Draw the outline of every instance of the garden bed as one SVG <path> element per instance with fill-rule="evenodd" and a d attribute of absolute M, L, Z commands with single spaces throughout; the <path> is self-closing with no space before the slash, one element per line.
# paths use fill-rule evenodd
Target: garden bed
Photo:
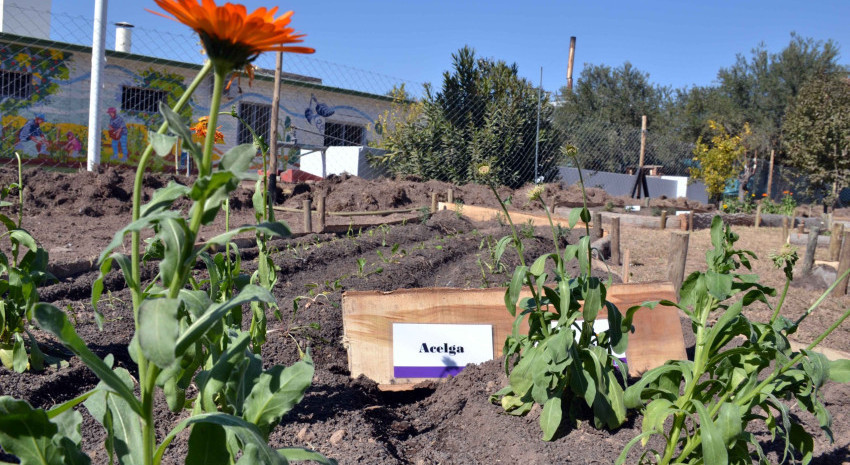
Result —
<path fill-rule="evenodd" d="M 442 383 L 425 383 L 408 392 L 382 392 L 370 379 L 350 379 L 342 334 L 341 295 L 346 290 L 388 290 L 428 287 L 493 287 L 505 285 L 519 259 L 510 248 L 502 260 L 504 268 L 493 263 L 489 247 L 509 230 L 495 221 L 473 224 L 453 212 L 443 211 L 429 218 L 424 215 L 401 224 L 342 234 L 318 234 L 273 241 L 275 262 L 282 270 L 274 293 L 283 313 L 282 322 L 269 317 L 268 342 L 263 347 L 264 364 L 290 364 L 299 359 L 297 343 L 310 349 L 317 368 L 312 387 L 271 436 L 273 446 L 309 446 L 342 463 L 400 464 L 473 463 L 613 463 L 627 441 L 639 433 L 641 418 L 633 413 L 624 426 L 613 432 L 598 431 L 585 422 L 562 431 L 554 442 L 541 442 L 537 406 L 525 418 L 505 415 L 501 407 L 490 403 L 487 398 L 506 384 L 501 360 L 468 367 L 461 374 Z M 64 174 L 26 171 L 25 182 L 27 189 L 24 225 L 50 252 L 51 263 L 61 264 L 93 259 L 128 220 L 132 172 L 111 169 L 105 172 Z M 118 272 L 113 271 L 106 280 L 107 293 L 101 303 L 106 319 L 103 332 L 95 325 L 90 303 L 91 287 L 96 271 L 71 272 L 59 282 L 42 288 L 41 299 L 67 310 L 80 335 L 100 357 L 113 353 L 117 364 L 137 374 L 126 348 L 134 331 L 130 297 Z M 461 186 L 412 180 L 371 182 L 348 177 L 296 186 L 282 204 L 300 208 L 302 198 L 324 192 L 328 211 L 377 210 L 430 205 L 430 194 L 453 188 L 456 200 L 470 205 L 499 206 L 488 189 L 480 186 Z M 38 373 L 18 374 L 0 367 L 0 395 L 11 395 L 47 408 L 93 388 L 98 379 L 73 356 L 68 364 Z M 631 249 L 632 283 L 664 280 L 669 232 L 629 228 L 623 225 L 622 247 Z M 835 445 L 818 433 L 813 463 L 826 464 L 850 462 L 850 418 L 843 414 L 850 406 L 850 386 L 830 383 L 825 388 L 825 402 L 834 416 Z M 741 247 L 754 250 L 761 258 L 754 268 L 768 284 L 780 287 L 782 273 L 774 268 L 766 255 L 781 244 L 777 230 L 736 228 L 742 236 Z M 829 298 L 794 337 L 807 343 L 850 304 L 850 298 Z M 102 428 L 84 413 L 83 447 L 96 463 L 105 463 Z M 537 228 L 524 230 L 527 255 L 532 259 L 551 250 L 550 230 Z M 704 268 L 705 251 L 709 246 L 708 230 L 692 233 L 687 272 Z M 785 306 L 789 319 L 801 314 L 820 292 L 816 289 L 794 288 Z M 253 221 L 249 191 L 238 191 L 231 201 L 232 225 Z M 573 190 L 553 187 L 546 202 L 567 206 L 580 200 Z M 826 340 L 825 346 L 850 352 L 850 328 L 844 326 Z M 163 398 L 158 401 L 159 437 L 182 416 L 168 412 Z M 167 452 L 165 463 L 177 463 L 185 455 L 187 433 L 182 433 Z M 67 354 L 46 332 L 34 332 L 45 349 L 56 355 Z M 795 420 L 816 432 L 817 420 L 795 408 Z M 771 315 L 768 307 L 755 305 L 750 318 L 764 321 Z M 522 191 L 517 191 L 512 208 L 531 212 Z M 242 248 L 245 268 L 251 273 L 256 249 Z M 147 177 L 148 186 L 164 186 L 171 176 Z M 300 214 L 280 214 L 298 232 Z M 204 236 L 209 237 L 224 225 L 222 215 Z M 687 347 L 692 350 L 694 339 L 683 319 Z M 147 264 L 142 277 L 150 280 L 157 264 Z M 584 232 L 574 231 L 563 239 L 572 243 Z M 11 172 L 1 172 L 0 180 L 5 186 L 12 178 Z M 766 432 L 757 430 L 758 438 L 766 444 L 770 439 Z M 636 448 L 628 463 L 636 462 L 639 453 Z M 297 312 L 293 312 L 293 300 L 300 297 Z"/>

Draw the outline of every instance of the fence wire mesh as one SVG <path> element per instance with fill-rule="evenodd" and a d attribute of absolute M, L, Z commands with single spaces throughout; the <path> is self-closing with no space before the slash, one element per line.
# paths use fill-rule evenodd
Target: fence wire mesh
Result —
<path fill-rule="evenodd" d="M 457 73 L 434 86 L 322 60 L 310 55 L 284 54 L 279 128 L 281 169 L 295 166 L 318 175 L 348 173 L 365 177 L 408 175 L 457 183 L 474 182 L 477 168 L 486 163 L 502 184 L 515 187 L 537 180 L 566 179 L 575 162 L 564 154 L 566 145 L 576 146 L 578 161 L 584 170 L 624 174 L 637 165 L 641 148 L 641 128 L 570 116 L 559 103 L 560 97 L 516 76 L 516 69 L 497 62 L 470 58 L 460 51 L 455 64 L 472 74 Z M 0 162 L 13 163 L 15 150 L 23 155 L 27 165 L 81 168 L 86 164 L 93 19 L 6 6 L 6 17 L 12 21 L 0 35 L 0 114 L 2 118 Z M 101 163 L 133 165 L 147 144 L 147 133 L 161 122 L 157 109 L 159 102 L 175 103 L 206 58 L 196 35 L 133 27 L 130 53 L 115 53 L 119 25 L 109 24 L 106 36 L 107 55 L 99 104 Z M 275 54 L 262 54 L 255 62 L 257 79 L 251 84 L 243 76 L 226 91 L 223 101 L 265 137 L 269 137 Z M 687 177 L 691 166 L 693 143 L 650 132 L 646 134 L 645 164 L 655 166 L 657 174 Z M 239 121 L 224 118 L 221 123 L 225 141 L 222 150 L 250 140 L 250 134 Z M 180 113 L 189 122 L 204 116 L 212 90 L 211 80 L 196 93 L 191 106 Z M 176 151 L 153 168 L 184 170 L 188 157 Z M 756 189 L 764 189 L 764 175 L 759 174 Z"/>

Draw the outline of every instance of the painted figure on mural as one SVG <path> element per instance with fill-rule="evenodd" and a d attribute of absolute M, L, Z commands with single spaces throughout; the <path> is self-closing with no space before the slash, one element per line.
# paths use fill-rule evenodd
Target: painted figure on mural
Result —
<path fill-rule="evenodd" d="M 67 153 L 68 158 L 77 158 L 81 156 L 82 144 L 81 142 L 71 130 L 66 133 L 66 140 L 63 146 L 63 150 Z"/>
<path fill-rule="evenodd" d="M 48 141 L 40 126 L 45 120 L 44 114 L 36 114 L 34 118 L 26 123 L 21 129 L 18 134 L 18 140 L 15 147 L 21 154 L 32 157 L 47 154 Z"/>
<path fill-rule="evenodd" d="M 320 134 L 324 134 L 325 126 L 325 122 L 324 118 L 331 116 L 336 112 L 326 104 L 318 101 L 315 95 L 311 93 L 311 98 L 310 102 L 305 110 L 305 118 L 307 122 L 317 128 Z"/>
<path fill-rule="evenodd" d="M 127 127 L 122 117 L 118 115 L 116 108 L 111 107 L 106 111 L 110 117 L 109 130 L 109 134 L 112 141 L 112 150 L 113 154 L 111 159 L 119 161 L 129 161 L 127 142 Z"/>

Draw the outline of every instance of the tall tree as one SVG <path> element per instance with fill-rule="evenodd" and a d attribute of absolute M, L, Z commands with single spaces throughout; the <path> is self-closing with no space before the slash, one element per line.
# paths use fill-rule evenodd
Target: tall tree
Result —
<path fill-rule="evenodd" d="M 416 118 L 406 118 L 394 121 L 393 127 L 384 127 L 384 137 L 378 147 L 388 150 L 387 154 L 373 159 L 374 163 L 384 166 L 394 174 L 415 174 L 426 178 L 461 183 L 472 181 L 474 171 L 479 164 L 487 163 L 501 184 L 516 187 L 533 180 L 535 173 L 535 144 L 539 90 L 528 81 L 519 77 L 517 65 L 491 59 L 476 57 L 473 49 L 466 46 L 453 55 L 452 70 L 444 72 L 442 87 L 437 93 L 427 85 L 424 98 L 409 109 Z M 544 93 L 541 105 L 539 141 L 540 145 L 537 173 L 546 180 L 553 180 L 557 174 L 557 157 L 560 138 L 552 123 L 553 107 Z"/>
<path fill-rule="evenodd" d="M 847 187 L 850 180 L 850 109 L 850 81 L 842 74 L 823 74 L 811 80 L 802 87 L 783 124 L 783 140 L 789 164 L 805 173 L 809 184 L 808 190 L 810 194 L 823 196 L 825 203 L 834 205 L 840 188 Z"/>

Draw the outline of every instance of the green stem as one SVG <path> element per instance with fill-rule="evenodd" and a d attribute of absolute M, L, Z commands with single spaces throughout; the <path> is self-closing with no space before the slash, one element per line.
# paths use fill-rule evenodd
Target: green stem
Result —
<path fill-rule="evenodd" d="M 142 360 L 142 364 L 148 365 L 145 377 L 141 375 L 142 371 L 140 366 L 141 395 L 142 407 L 144 415 L 142 419 L 143 427 L 143 458 L 145 465 L 153 465 L 156 452 L 155 419 L 153 410 L 154 408 L 154 402 L 155 382 L 160 370 L 155 364 L 146 360 Z"/>
<path fill-rule="evenodd" d="M 558 266 L 558 272 L 563 279 L 564 270 L 563 265 L 563 260 L 560 254 L 560 249 L 558 244 L 558 240 L 554 224 L 549 210 L 541 194 L 540 201 L 543 206 L 549 222 L 551 230 L 552 230 L 553 242 L 558 258 L 557 262 Z"/>
<path fill-rule="evenodd" d="M 784 285 L 783 290 L 778 303 L 767 325 L 772 327 L 772 326 L 778 316 L 779 315 L 791 283 L 791 279 L 787 278 Z M 757 341 L 757 345 L 761 344 L 768 333 L 768 331 L 764 331 Z"/>
<path fill-rule="evenodd" d="M 850 268 L 843 273 L 835 279 L 834 283 L 809 307 L 805 313 L 795 322 L 795 326 L 799 326 L 805 318 L 809 316 L 832 292 L 850 273 Z"/>
<path fill-rule="evenodd" d="M 137 169 L 134 183 L 132 221 L 138 220 L 140 216 L 142 189 L 145 167 L 153 151 L 152 145 L 148 144 L 140 159 Z M 194 92 L 212 68 L 212 63 L 207 61 L 173 108 L 174 112 L 179 112 L 190 99 Z M 137 231 L 132 233 L 131 258 L 131 272 L 134 282 L 140 287 L 140 233 Z M 141 294 L 140 289 L 131 287 L 131 293 L 133 302 L 134 318 L 138 331 L 138 308 L 141 303 Z M 157 133 L 162 134 L 168 129 L 168 123 L 166 119 L 160 126 Z"/>
<path fill-rule="evenodd" d="M 15 151 L 15 155 L 17 159 L 18 171 L 18 185 L 19 199 L 18 222 L 17 227 L 21 229 L 22 222 L 24 203 L 23 185 L 22 176 L 22 163 L 20 155 Z"/>

